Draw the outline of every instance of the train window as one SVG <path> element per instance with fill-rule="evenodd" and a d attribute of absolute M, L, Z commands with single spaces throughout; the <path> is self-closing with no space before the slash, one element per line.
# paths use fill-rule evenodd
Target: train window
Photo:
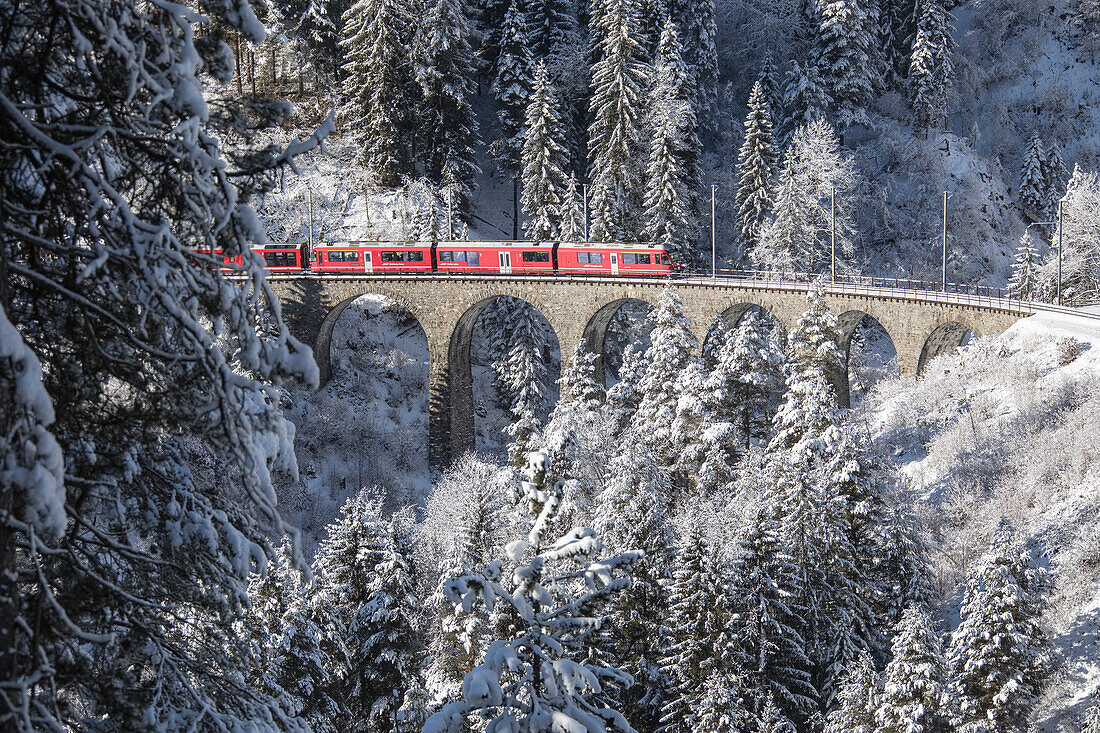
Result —
<path fill-rule="evenodd" d="M 646 265 L 651 264 L 651 258 L 650 254 L 646 253 L 635 253 L 634 256 L 635 264 L 641 264 Z M 624 254 L 624 263 L 626 257 Z"/>
<path fill-rule="evenodd" d="M 540 262 L 545 263 L 549 262 L 549 252 L 527 251 L 522 253 L 522 261 L 526 263 L 536 263 Z"/>
<path fill-rule="evenodd" d="M 266 265 L 273 267 L 294 267 L 297 263 L 295 253 L 289 252 L 264 252 L 263 255 Z"/>
<path fill-rule="evenodd" d="M 449 251 L 439 251 L 438 255 L 439 261 L 444 262 L 450 262 L 454 261 L 453 252 Z"/>
<path fill-rule="evenodd" d="M 475 251 L 466 251 L 465 254 L 465 258 L 468 264 L 474 267 L 479 266 L 479 252 Z"/>
<path fill-rule="evenodd" d="M 328 262 L 343 262 L 343 252 L 335 251 L 330 251 L 328 254 Z"/>
<path fill-rule="evenodd" d="M 671 265 L 669 258 L 666 253 L 659 253 L 659 263 L 663 265 Z"/>
<path fill-rule="evenodd" d="M 382 251 L 380 258 L 382 262 L 399 262 L 403 261 L 402 252 L 398 251 Z"/>
<path fill-rule="evenodd" d="M 345 262 L 359 262 L 359 253 L 356 251 L 345 251 Z"/>
<path fill-rule="evenodd" d="M 602 263 L 602 253 L 588 252 L 582 252 L 577 254 L 578 263 L 593 263 L 598 264 Z"/>
<path fill-rule="evenodd" d="M 355 251 L 330 251 L 328 261 L 331 262 L 359 262 L 359 253 Z"/>
<path fill-rule="evenodd" d="M 424 262 L 424 253 L 421 251 L 406 251 L 403 253 L 404 257 L 404 261 L 413 262 Z"/>

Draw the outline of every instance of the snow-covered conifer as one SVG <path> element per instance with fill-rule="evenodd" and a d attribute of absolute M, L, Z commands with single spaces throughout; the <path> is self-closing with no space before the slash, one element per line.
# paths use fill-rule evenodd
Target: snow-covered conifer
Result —
<path fill-rule="evenodd" d="M 691 53 L 695 93 L 694 98 L 690 99 L 692 108 L 698 112 L 700 128 L 712 141 L 718 133 L 720 121 L 719 106 L 719 63 L 717 45 L 717 10 L 715 0 L 687 0 L 683 19 L 672 13 L 684 26 L 686 34 L 685 46 Z"/>
<path fill-rule="evenodd" d="M 912 0 L 879 0 L 881 33 L 885 62 L 885 80 L 892 88 L 896 88 L 907 75 L 912 47 L 912 41 L 915 30 L 915 17 L 916 3 Z"/>
<path fill-rule="evenodd" d="M 878 41 L 871 4 L 860 0 L 817 0 L 818 27 L 816 37 L 816 57 L 826 95 L 832 102 L 829 112 L 837 128 L 843 132 L 853 124 L 866 122 L 868 118 L 866 109 L 879 82 L 880 71 L 874 62 L 878 55 L 875 50 Z"/>
<path fill-rule="evenodd" d="M 402 176 L 412 172 L 409 132 L 413 83 L 407 57 L 412 15 L 405 0 L 357 0 L 344 12 L 343 25 L 344 33 L 339 45 L 344 55 L 343 106 L 342 111 L 347 129 L 359 145 L 359 158 L 382 186 L 395 186 Z"/>
<path fill-rule="evenodd" d="M 1044 167 L 1046 154 L 1038 134 L 1032 136 L 1025 151 L 1021 168 L 1018 201 L 1025 215 L 1036 221 L 1046 220 L 1047 213 L 1046 208 L 1049 197 L 1046 188 L 1047 184 Z"/>
<path fill-rule="evenodd" d="M 598 358 L 595 353 L 588 351 L 583 341 L 575 346 L 572 356 L 559 381 L 559 400 L 558 407 L 564 407 L 572 410 L 579 409 L 595 409 L 606 400 L 605 391 L 597 377 L 596 370 Z"/>
<path fill-rule="evenodd" d="M 1066 167 L 1059 147 L 1052 142 L 1047 148 L 1047 153 L 1042 165 L 1044 184 L 1044 190 L 1046 195 L 1045 208 L 1047 220 L 1053 219 L 1057 214 L 1057 204 L 1065 189 L 1068 176 L 1068 171 Z"/>
<path fill-rule="evenodd" d="M 768 271 L 783 272 L 792 272 L 810 258 L 806 255 L 807 242 L 813 241 L 810 223 L 811 215 L 798 188 L 798 182 L 790 153 L 788 151 L 778 182 L 778 189 L 771 216 L 760 233 L 756 245 L 749 253 L 751 259 L 758 266 Z"/>
<path fill-rule="evenodd" d="M 421 98 L 418 108 L 418 155 L 427 178 L 452 192 L 456 209 L 464 212 L 478 169 L 474 153 L 477 134 L 477 128 L 471 105 L 473 94 L 474 64 L 468 3 L 464 0 L 435 0 L 428 4 L 410 51 L 417 81 L 421 88 Z"/>
<path fill-rule="evenodd" d="M 673 427 L 679 395 L 677 387 L 679 376 L 694 360 L 693 352 L 698 348 L 698 341 L 692 331 L 690 321 L 683 313 L 683 299 L 671 286 L 660 293 L 657 306 L 649 315 L 656 325 L 651 333 L 651 344 L 646 353 L 646 369 L 638 385 L 641 396 L 630 427 L 638 440 L 650 448 L 659 465 L 669 468 L 675 465 L 678 456 L 673 444 Z"/>
<path fill-rule="evenodd" d="M 953 48 L 953 24 L 945 0 L 918 0 L 916 26 L 909 66 L 909 81 L 914 120 L 918 130 L 926 132 L 933 129 L 939 129 L 946 125 L 949 95 L 954 73 L 951 55 Z"/>
<path fill-rule="evenodd" d="M 570 242 L 581 242 L 584 237 L 584 203 L 581 198 L 583 191 L 579 189 L 575 178 L 570 178 L 563 198 L 562 207 L 559 216 L 561 229 L 560 234 L 561 241 Z"/>
<path fill-rule="evenodd" d="M 575 5 L 567 0 L 527 0 L 525 2 L 530 50 L 533 58 L 551 64 L 555 63 L 555 58 L 574 42 L 578 32 Z"/>
<path fill-rule="evenodd" d="M 500 561 L 491 562 L 485 569 L 449 580 L 444 589 L 450 602 L 467 610 L 480 603 L 489 610 L 502 603 L 514 614 L 516 629 L 512 638 L 493 641 L 486 650 L 484 661 L 464 677 L 461 699 L 447 704 L 426 722 L 424 733 L 458 733 L 472 714 L 489 720 L 488 730 L 546 730 L 556 726 L 571 730 L 616 731 L 627 733 L 631 728 L 620 713 L 593 700 L 606 687 L 630 685 L 630 677 L 619 670 L 586 662 L 585 653 L 617 595 L 630 585 L 630 570 L 642 554 L 632 550 L 606 558 L 603 546 L 591 529 L 574 529 L 555 541 L 549 539 L 559 507 L 558 488 L 544 483 L 550 467 L 545 454 L 532 454 L 522 486 L 525 500 L 536 512 L 527 537 L 508 544 L 507 555 L 517 567 L 509 580 L 502 578 Z"/>
<path fill-rule="evenodd" d="M 248 642 L 233 626 L 247 602 L 249 577 L 273 554 L 268 537 L 287 531 L 276 504 L 273 473 L 296 474 L 291 425 L 281 412 L 278 384 L 317 382 L 314 361 L 282 324 L 261 260 L 248 250 L 264 243 L 264 231 L 249 203 L 276 171 L 323 139 L 331 124 L 284 150 L 259 129 L 284 120 L 290 106 L 281 103 L 207 104 L 208 92 L 233 78 L 234 55 L 219 36 L 195 33 L 198 17 L 189 4 L 75 0 L 8 7 L 0 53 L 3 138 L 0 219 L 6 228 L 0 250 L 4 270 L 0 311 L 0 563 L 0 728 L 23 730 L 276 729 L 306 728 L 276 698 L 247 686 Z M 204 2 L 203 25 L 247 44 L 262 44 L 266 33 L 248 2 Z M 228 156 L 222 142 L 225 130 L 263 140 L 264 151 Z M 243 258 L 235 280 L 228 279 L 216 250 Z"/>
<path fill-rule="evenodd" d="M 916 519 L 906 506 L 895 500 L 885 513 L 881 530 L 880 549 L 881 554 L 876 575 L 880 580 L 880 600 L 881 608 L 876 614 L 883 628 L 892 628 L 898 623 L 904 610 L 911 607 L 923 607 L 930 602 L 933 592 L 933 581 L 929 560 L 929 548 L 919 531 Z"/>
<path fill-rule="evenodd" d="M 529 49 L 529 37 L 521 0 L 510 0 L 500 32 L 499 49 L 492 86 L 492 92 L 497 104 L 499 127 L 499 137 L 493 142 L 492 150 L 505 174 L 510 177 L 518 176 L 522 168 L 522 153 L 525 143 L 524 133 L 529 101 L 533 90 L 534 60 Z"/>
<path fill-rule="evenodd" d="M 738 188 L 737 193 L 737 206 L 742 244 L 747 250 L 752 248 L 771 210 L 773 197 L 772 188 L 777 166 L 777 155 L 775 149 L 771 115 L 763 86 L 758 81 L 754 86 L 749 98 L 749 112 L 744 124 L 744 136 L 737 163 Z"/>
<path fill-rule="evenodd" d="M 878 679 L 873 660 L 870 654 L 864 651 L 847 670 L 836 701 L 836 707 L 827 714 L 824 733 L 876 733 L 875 713 L 877 709 Z"/>
<path fill-rule="evenodd" d="M 782 140 L 788 140 L 798 128 L 808 125 L 827 114 L 831 104 L 827 89 L 824 85 L 820 69 L 816 64 L 808 61 L 804 65 L 795 60 L 791 60 L 791 68 L 787 71 L 783 106 L 785 111 L 784 124 L 782 128 Z"/>
<path fill-rule="evenodd" d="M 756 729 L 760 733 L 796 733 L 796 726 L 777 707 L 774 700 L 769 696 L 763 708 L 757 716 L 755 721 Z"/>
<path fill-rule="evenodd" d="M 1061 287 L 1063 302 L 1071 304 L 1092 299 L 1100 290 L 1100 177 L 1076 166 L 1062 201 L 1062 222 L 1055 230 L 1051 240 L 1054 244 L 1039 271 L 1039 290 L 1046 298 L 1053 300 L 1057 290 L 1059 266 L 1057 245 L 1060 241 L 1064 248 L 1061 259 Z"/>
<path fill-rule="evenodd" d="M 769 111 L 774 131 L 778 131 L 782 127 L 784 119 L 784 98 L 779 73 L 770 54 L 763 59 L 757 82 L 762 89 L 764 101 Z"/>
<path fill-rule="evenodd" d="M 876 733 L 910 733 L 916 731 L 935 733 L 947 730 L 948 694 L 947 685 L 948 673 L 939 633 L 932 627 L 932 622 L 923 610 L 915 607 L 904 610 L 892 644 L 892 656 L 883 673 L 883 689 L 879 696 L 876 717 Z"/>
<path fill-rule="evenodd" d="M 520 307 L 511 309 L 511 316 L 506 322 L 506 348 L 500 361 L 494 362 L 493 368 L 508 408 L 516 418 L 529 411 L 533 417 L 544 416 L 545 400 L 548 389 L 548 376 L 546 363 L 543 358 L 546 341 L 541 325 L 537 320 L 537 311 L 525 303 L 519 303 Z"/>
<path fill-rule="evenodd" d="M 746 451 L 753 439 L 761 440 L 767 437 L 773 400 L 783 381 L 782 366 L 785 356 L 771 347 L 762 319 L 755 310 L 751 310 L 742 317 L 737 327 L 725 340 L 718 353 L 715 366 L 708 377 L 707 386 L 714 395 L 720 410 L 736 426 Z"/>
<path fill-rule="evenodd" d="M 617 427 L 617 434 L 621 434 L 628 429 L 642 397 L 640 383 L 647 370 L 647 352 L 634 344 L 629 344 L 624 351 L 619 376 L 620 380 L 607 390 L 607 408 Z"/>
<path fill-rule="evenodd" d="M 643 209 L 643 175 L 637 161 L 642 159 L 642 99 L 650 72 L 639 37 L 640 22 L 637 4 L 631 0 L 606 0 L 591 8 L 593 26 L 600 29 L 599 58 L 592 70 L 592 119 L 589 129 L 589 143 L 591 194 L 591 236 L 594 240 L 635 239 L 641 229 L 634 218 Z"/>
<path fill-rule="evenodd" d="M 1028 550 L 1014 539 L 1012 527 L 1006 523 L 998 529 L 988 553 L 975 573 L 969 577 L 963 598 L 960 624 L 951 637 L 949 659 L 952 677 L 950 693 L 957 706 L 952 724 L 959 733 L 1013 732 L 1026 730 L 1029 716 L 1034 708 L 1045 673 L 1043 657 L 1046 645 L 1045 633 L 1040 623 L 1046 585 L 1046 573 L 1032 562 Z"/>
<path fill-rule="evenodd" d="M 522 207 L 528 219 L 524 224 L 524 231 L 529 239 L 542 242 L 558 239 L 561 232 L 561 219 L 567 196 L 568 178 L 564 170 L 567 165 L 567 154 L 556 93 L 550 80 L 544 63 L 540 62 L 535 72 L 533 86 L 526 112 L 526 127 L 523 140 L 522 171 L 523 184 Z"/>
<path fill-rule="evenodd" d="M 1036 293 L 1038 260 L 1033 233 L 1028 228 L 1021 238 L 1013 264 L 1012 275 L 1009 285 L 1009 293 L 1011 297 L 1029 301 Z"/>

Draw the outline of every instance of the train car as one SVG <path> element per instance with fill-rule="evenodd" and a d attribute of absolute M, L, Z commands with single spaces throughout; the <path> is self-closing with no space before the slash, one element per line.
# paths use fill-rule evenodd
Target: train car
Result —
<path fill-rule="evenodd" d="M 597 274 L 647 276 L 665 276 L 678 271 L 681 266 L 672 260 L 666 250 L 659 245 L 642 243 L 586 243 L 562 242 L 556 248 L 557 271 L 562 274 Z"/>
<path fill-rule="evenodd" d="M 554 271 L 553 245 L 528 242 L 440 242 L 436 248 L 436 272 L 449 273 L 540 274 L 552 275 Z"/>
<path fill-rule="evenodd" d="M 314 246 L 310 256 L 310 269 L 321 274 L 385 274 L 432 273 L 432 246 L 426 243 L 410 242 L 350 243 L 324 244 Z"/>
<path fill-rule="evenodd" d="M 261 248 L 253 248 L 253 252 L 262 257 L 267 271 L 273 273 L 300 273 L 303 269 L 305 262 L 304 253 L 306 245 L 295 245 L 291 244 L 279 245 L 273 245 L 269 244 Z"/>

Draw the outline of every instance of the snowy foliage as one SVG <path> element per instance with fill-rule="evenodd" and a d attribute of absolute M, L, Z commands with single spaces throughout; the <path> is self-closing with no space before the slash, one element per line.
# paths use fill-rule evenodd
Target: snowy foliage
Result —
<path fill-rule="evenodd" d="M 773 133 L 773 119 L 764 88 L 759 82 L 753 88 L 749 101 L 749 112 L 744 124 L 744 138 L 738 154 L 737 170 L 738 180 L 737 202 L 741 236 L 744 246 L 749 250 L 754 244 L 770 212 L 774 196 L 772 191 L 777 165 Z"/>
<path fill-rule="evenodd" d="M 1052 239 L 1054 244 L 1039 273 L 1039 286 L 1046 299 L 1053 300 L 1058 289 L 1059 257 L 1057 242 L 1062 241 L 1061 266 L 1061 295 L 1066 304 L 1092 303 L 1100 291 L 1100 180 L 1097 174 L 1077 168 L 1069 182 L 1062 203 L 1062 224 L 1056 229 Z"/>
<path fill-rule="evenodd" d="M 528 219 L 524 224 L 524 230 L 529 239 L 539 242 L 548 242 L 559 238 L 562 232 L 562 221 L 565 208 L 573 202 L 568 197 L 566 169 L 568 165 L 564 136 L 557 97 L 544 64 L 540 63 L 535 71 L 532 91 L 526 111 L 526 121 L 522 151 L 522 173 L 523 181 L 522 208 Z"/>

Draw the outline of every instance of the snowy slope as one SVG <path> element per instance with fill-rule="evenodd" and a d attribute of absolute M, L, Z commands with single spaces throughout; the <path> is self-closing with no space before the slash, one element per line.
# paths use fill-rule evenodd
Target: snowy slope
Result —
<path fill-rule="evenodd" d="M 1041 730 L 1075 730 L 1076 719 L 1100 694 L 1100 582 L 1100 319 L 1044 314 L 1023 321 L 998 338 L 975 340 L 958 352 L 935 360 L 920 381 L 896 378 L 880 384 L 853 416 L 868 423 L 876 440 L 892 452 L 901 476 L 918 504 L 931 535 L 937 579 L 945 602 L 944 618 L 957 618 L 958 588 L 1003 517 L 1029 542 L 1036 557 L 1053 572 L 1054 592 L 1045 619 L 1053 644 L 1056 670 L 1040 709 Z"/>

